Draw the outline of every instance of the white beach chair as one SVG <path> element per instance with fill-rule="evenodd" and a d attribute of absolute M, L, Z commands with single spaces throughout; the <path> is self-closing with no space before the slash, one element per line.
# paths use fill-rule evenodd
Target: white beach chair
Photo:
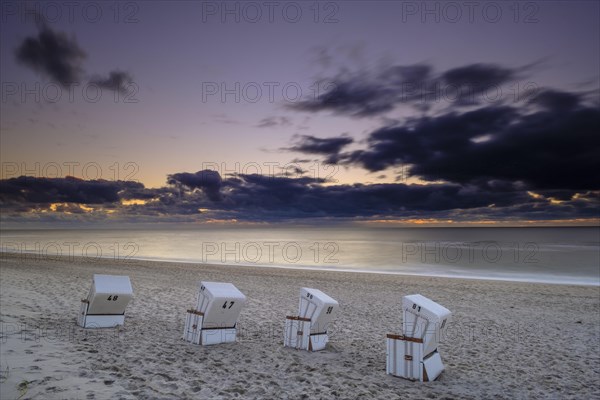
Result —
<path fill-rule="evenodd" d="M 233 284 L 217 282 L 200 282 L 196 298 L 195 308 L 187 310 L 183 336 L 183 339 L 195 344 L 206 345 L 235 342 L 237 335 L 237 322 L 246 298 Z"/>
<path fill-rule="evenodd" d="M 112 275 L 99 275 L 95 274 L 93 277 L 92 285 L 87 298 L 80 301 L 81 305 L 80 312 L 78 316 L 78 325 L 85 328 L 109 328 L 124 324 L 125 314 L 125 310 L 128 304 L 133 297 L 133 291 L 130 280 L 128 276 Z"/>
<path fill-rule="evenodd" d="M 403 335 L 387 334 L 387 363 L 386 372 L 390 374 L 412 380 L 427 381 L 434 381 L 444 369 L 438 350 L 439 340 L 451 317 L 451 312 L 444 307 L 421 295 L 417 294 L 403 297 Z"/>
<path fill-rule="evenodd" d="M 328 341 L 328 327 L 339 307 L 338 302 L 318 289 L 304 288 L 300 289 L 299 311 L 297 316 L 286 316 L 284 339 L 284 346 L 299 349 L 311 351 L 318 351 L 324 349 Z"/>

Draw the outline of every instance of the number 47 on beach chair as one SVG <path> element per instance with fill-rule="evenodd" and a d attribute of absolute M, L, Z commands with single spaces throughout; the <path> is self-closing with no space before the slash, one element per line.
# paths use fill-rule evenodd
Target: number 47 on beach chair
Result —
<path fill-rule="evenodd" d="M 328 341 L 328 328 L 339 306 L 338 302 L 318 289 L 302 288 L 300 291 L 299 312 L 297 316 L 287 316 L 285 324 L 284 346 L 299 349 L 311 351 L 319 351 L 325 348 Z"/>
<path fill-rule="evenodd" d="M 133 291 L 130 280 L 128 276 L 110 275 L 100 275 L 94 274 L 91 289 L 86 299 L 81 300 L 81 306 L 77 321 L 80 326 L 84 328 L 111 328 L 120 325 L 124 325 L 125 314 L 125 310 L 133 295 Z"/>
<path fill-rule="evenodd" d="M 196 298 L 195 308 L 187 310 L 183 335 L 183 339 L 195 344 L 206 345 L 235 342 L 237 335 L 237 322 L 246 298 L 233 284 L 218 282 L 200 282 Z"/>

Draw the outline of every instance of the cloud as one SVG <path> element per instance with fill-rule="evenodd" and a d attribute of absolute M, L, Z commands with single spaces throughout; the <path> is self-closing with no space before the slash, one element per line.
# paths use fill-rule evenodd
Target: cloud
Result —
<path fill-rule="evenodd" d="M 79 46 L 74 37 L 69 38 L 65 33 L 60 32 L 56 32 L 43 23 L 37 36 L 30 36 L 25 38 L 15 51 L 15 56 L 19 62 L 30 67 L 36 71 L 48 76 L 62 85 L 66 87 L 75 82 L 79 82 L 82 70 L 81 63 L 86 59 L 86 54 Z"/>
<path fill-rule="evenodd" d="M 115 91 L 124 94 L 128 93 L 129 86 L 133 81 L 133 77 L 129 73 L 121 71 L 115 70 L 110 72 L 108 76 L 104 78 L 100 77 L 95 77 L 89 82 L 96 85 L 97 85 L 101 88 Z"/>
<path fill-rule="evenodd" d="M 477 104 L 476 97 L 489 90 L 494 88 L 498 88 L 505 83 L 515 80 L 518 75 L 517 70 L 508 69 L 504 67 L 491 64 L 483 64 L 477 63 L 448 70 L 442 73 L 438 80 L 444 88 L 444 91 L 451 91 L 455 93 L 455 101 L 461 104 Z"/>
<path fill-rule="evenodd" d="M 84 180 L 72 177 L 58 178 L 42 178 L 22 176 L 17 178 L 13 178 L 0 181 L 0 202 L 2 206 L 19 204 L 24 205 L 41 205 L 55 203 L 100 204 L 118 202 L 121 197 L 119 192 L 144 188 L 141 183 L 129 181 Z"/>
<path fill-rule="evenodd" d="M 327 138 L 319 138 L 308 135 L 302 135 L 294 146 L 282 149 L 284 150 L 308 154 L 326 155 L 327 157 L 326 163 L 337 163 L 337 156 L 344 147 L 354 142 L 353 139 L 347 136 L 343 136 Z"/>
<path fill-rule="evenodd" d="M 429 181 L 445 181 L 460 184 L 491 185 L 503 182 L 535 189 L 600 190 L 600 182 L 593 171 L 600 170 L 600 135 L 600 110 L 595 107 L 577 106 L 574 94 L 554 92 L 544 92 L 540 103 L 551 108 L 535 112 L 527 112 L 504 106 L 491 106 L 464 113 L 453 112 L 434 117 L 421 117 L 403 125 L 383 127 L 371 133 L 367 140 L 367 148 L 338 156 L 343 163 L 359 165 L 372 172 L 381 171 L 391 166 L 406 165 L 410 174 Z"/>
<path fill-rule="evenodd" d="M 209 170 L 203 170 L 195 173 L 179 173 L 168 175 L 167 183 L 171 185 L 178 185 L 191 190 L 200 189 L 212 201 L 220 201 L 221 197 L 220 188 L 221 190 L 222 180 L 220 175 L 217 171 Z"/>
<path fill-rule="evenodd" d="M 327 47 L 323 46 L 317 46 L 310 49 L 311 57 L 315 63 L 319 65 L 324 68 L 327 68 L 331 66 L 333 62 L 333 57 L 330 53 Z"/>
<path fill-rule="evenodd" d="M 0 181 L 0 207 L 3 221 L 44 220 L 54 222 L 66 220 L 65 214 L 78 221 L 97 221 L 102 218 L 113 221 L 137 222 L 160 221 L 198 222 L 212 220 L 229 220 L 269 222 L 335 220 L 352 220 L 422 218 L 437 218 L 457 220 L 472 220 L 487 219 L 510 220 L 521 218 L 534 219 L 596 218 L 599 201 L 598 191 L 575 192 L 566 190 L 551 190 L 534 193 L 513 186 L 491 185 L 487 187 L 446 183 L 424 185 L 396 183 L 376 184 L 326 185 L 324 179 L 305 177 L 295 178 L 240 174 L 223 180 L 217 172 L 205 170 L 194 173 L 183 172 L 169 175 L 168 186 L 151 190 L 136 182 L 85 181 L 73 178 L 45 178 L 23 177 Z M 111 213 L 89 212 L 88 206 L 98 205 Z M 132 199 L 147 200 L 138 202 L 124 201 Z"/>
<path fill-rule="evenodd" d="M 292 124 L 291 120 L 287 117 L 279 117 L 269 116 L 271 117 L 266 117 L 262 119 L 258 122 L 257 127 L 264 128 L 268 128 L 278 126 L 289 126 Z"/>
<path fill-rule="evenodd" d="M 241 175 L 236 182 L 226 183 L 230 188 L 225 203 L 236 209 L 242 208 L 252 212 L 248 213 L 269 219 L 275 217 L 283 218 L 322 217 L 370 217 L 382 215 L 402 215 L 406 213 L 412 214 L 424 211 L 436 211 L 464 207 L 468 208 L 484 206 L 490 203 L 490 196 L 483 196 L 477 191 L 466 190 L 457 185 L 427 185 L 383 184 L 365 185 L 361 184 L 324 186 L 323 180 L 305 177 L 295 179 L 266 177 L 255 175 Z M 493 200 L 499 203 L 508 201 L 495 196 Z"/>
<path fill-rule="evenodd" d="M 380 171 L 392 166 L 398 165 L 417 164 L 422 160 L 439 155 L 461 151 L 464 147 L 472 145 L 471 139 L 483 134 L 496 132 L 506 125 L 514 114 L 514 110 L 506 107 L 480 109 L 462 114 L 451 113 L 437 117 L 424 117 L 412 120 L 408 123 L 381 128 L 369 134 L 367 141 L 367 149 L 353 151 L 342 156 L 347 163 L 356 163 L 372 172 Z"/>
<path fill-rule="evenodd" d="M 40 15 L 36 13 L 38 32 L 37 36 L 27 36 L 15 50 L 15 56 L 18 62 L 25 65 L 57 82 L 65 88 L 72 84 L 81 82 L 84 71 L 82 64 L 87 57 L 86 52 L 80 48 L 74 36 L 68 37 L 66 33 L 52 30 Z M 125 94 L 128 92 L 128 85 L 134 80 L 129 73 L 113 69 L 106 77 L 94 76 L 90 82 L 104 88 Z"/>
<path fill-rule="evenodd" d="M 526 68 L 511 69 L 493 64 L 476 63 L 451 69 L 435 74 L 432 66 L 427 64 L 399 65 L 383 68 L 378 71 L 341 72 L 333 78 L 324 79 L 328 84 L 327 89 L 322 95 L 291 104 L 287 107 L 295 110 L 311 112 L 328 111 L 338 114 L 359 117 L 370 117 L 386 113 L 393 110 L 400 105 L 408 105 L 421 109 L 427 109 L 436 103 L 448 103 L 455 107 L 480 104 L 488 99 L 484 96 L 486 92 L 517 79 Z"/>
<path fill-rule="evenodd" d="M 360 77 L 357 79 L 343 80 L 335 82 L 330 89 L 321 95 L 313 99 L 308 99 L 287 105 L 294 110 L 313 112 L 324 111 L 332 111 L 337 114 L 343 114 L 355 116 L 368 116 L 380 114 L 391 110 L 397 101 L 395 91 L 385 83 L 373 83 L 361 81 Z"/>
<path fill-rule="evenodd" d="M 326 110 L 355 117 L 370 117 L 390 111 L 402 104 L 413 106 L 424 112 L 418 116 L 401 119 L 383 118 L 385 125 L 368 134 L 364 148 L 342 153 L 340 148 L 323 146 L 321 151 L 311 152 L 324 157 L 325 162 L 362 167 L 371 173 L 401 166 L 408 175 L 427 181 L 486 187 L 528 188 L 538 190 L 559 190 L 582 191 L 600 189 L 600 183 L 592 171 L 600 169 L 600 135 L 600 111 L 594 97 L 598 92 L 575 92 L 543 87 L 523 94 L 524 101 L 511 103 L 502 99 L 487 101 L 485 94 L 491 88 L 498 88 L 522 78 L 534 68 L 535 64 L 510 69 L 499 65 L 477 63 L 457 67 L 436 73 L 431 65 L 389 66 L 377 71 L 341 72 L 331 89 L 319 97 L 291 105 L 293 109 L 314 112 Z M 288 149 L 301 153 L 310 153 L 311 141 L 304 141 Z M 453 92 L 449 98 L 440 98 L 440 93 Z"/>
<path fill-rule="evenodd" d="M 572 110 L 574 108 L 580 105 L 582 99 L 580 95 L 575 93 L 566 92 L 550 89 L 544 89 L 535 95 L 528 103 L 538 105 L 550 111 Z"/>

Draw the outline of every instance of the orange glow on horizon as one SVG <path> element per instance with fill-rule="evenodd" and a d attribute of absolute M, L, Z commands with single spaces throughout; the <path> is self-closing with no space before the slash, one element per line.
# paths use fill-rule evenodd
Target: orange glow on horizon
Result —
<path fill-rule="evenodd" d="M 356 223 L 369 226 L 397 226 L 401 227 L 420 226 L 443 227 L 461 227 L 478 226 L 501 227 L 545 226 L 600 226 L 600 218 L 565 219 L 565 220 L 556 219 L 550 220 L 514 220 L 510 221 L 494 220 L 462 221 L 447 219 L 437 219 L 433 218 L 427 219 L 407 219 L 403 220 L 393 219 L 384 219 L 361 221 Z"/>
<path fill-rule="evenodd" d="M 122 199 L 121 202 L 121 204 L 125 206 L 136 205 L 144 205 L 148 203 L 148 201 L 141 199 Z"/>

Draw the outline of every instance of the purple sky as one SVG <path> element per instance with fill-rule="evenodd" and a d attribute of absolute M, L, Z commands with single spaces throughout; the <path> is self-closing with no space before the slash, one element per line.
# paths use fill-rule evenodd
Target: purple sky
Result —
<path fill-rule="evenodd" d="M 531 105 L 539 94 L 548 92 L 577 97 L 574 111 L 597 110 L 600 61 L 599 2 L 474 2 L 471 9 L 463 3 L 386 1 L 276 2 L 271 11 L 265 2 L 174 2 L 158 1 L 117 3 L 75 2 L 72 10 L 61 3 L 3 1 L 1 30 L 2 116 L 0 124 L 4 214 L 9 222 L 41 218 L 64 209 L 95 221 L 110 218 L 163 218 L 189 221 L 216 220 L 294 220 L 300 218 L 355 218 L 371 220 L 502 220 L 577 221 L 597 218 L 597 187 L 585 179 L 572 185 L 475 164 L 471 169 L 485 171 L 487 175 L 466 177 L 463 171 L 452 173 L 457 151 L 432 145 L 404 149 L 413 129 L 439 144 L 450 136 L 431 133 L 444 115 L 462 116 L 477 109 L 509 107 L 519 114 L 508 117 L 505 127 L 521 121 L 528 130 L 533 119 L 525 124 L 522 117 L 541 111 Z M 327 178 L 325 182 L 300 182 L 312 201 L 338 201 L 328 188 L 348 189 L 363 183 L 380 200 L 359 210 L 363 197 L 339 215 L 329 208 L 287 208 L 290 201 L 273 204 L 272 213 L 249 206 L 241 196 L 265 196 L 266 187 L 233 174 L 289 173 L 286 179 Z M 7 180 L 25 174 L 39 179 L 54 178 L 58 164 L 63 178 L 71 164 L 76 178 L 133 179 L 158 192 L 132 195 L 117 187 L 118 198 L 89 199 L 16 197 Z M 593 165 L 585 151 L 597 150 L 597 138 L 571 150 L 560 144 L 566 135 L 550 131 L 557 157 L 575 160 L 561 171 L 575 174 Z M 44 31 L 86 54 L 71 63 L 76 84 L 61 82 L 55 71 L 64 61 L 54 48 L 39 46 Z M 413 199 L 414 186 L 450 185 L 449 202 L 465 193 L 488 202 L 435 203 L 429 193 Z M 218 202 L 207 199 L 212 182 L 191 183 L 166 177 L 215 168 L 220 174 Z M 402 75 L 402 83 L 394 87 L 393 72 L 419 65 L 442 98 L 435 101 L 421 96 L 427 91 L 413 75 Z M 168 203 L 162 196 L 174 187 L 190 196 L 183 212 L 180 203 L 167 210 L 146 209 L 148 201 Z M 96 87 L 89 82 L 105 82 L 111 71 L 126 73 L 123 91 L 102 87 L 100 101 L 90 101 Z M 489 160 L 488 152 L 508 161 L 506 145 L 499 145 L 476 154 L 470 152 L 461 159 Z M 469 90 L 485 86 L 474 103 L 464 105 L 455 95 L 460 83 Z M 483 125 L 480 132 L 471 133 L 466 143 L 494 142 L 493 125 Z M 590 124 L 579 128 L 584 142 L 591 138 L 586 132 L 597 127 L 597 115 L 590 115 Z M 382 139 L 374 133 L 389 128 L 403 139 Z M 313 139 L 351 138 L 340 147 Z M 543 143 L 543 134 L 535 131 L 528 144 Z M 502 139 L 513 144 L 518 134 L 504 131 Z M 122 206 L 127 198 L 147 203 Z M 385 146 L 398 152 L 392 155 L 381 152 Z M 569 132 L 571 126 L 557 127 L 558 132 Z M 44 18 L 35 23 L 33 9 Z M 431 172 L 437 166 L 449 174 Z M 335 103 L 322 100 L 331 93 Z M 565 110 L 552 108 L 548 115 Z M 412 206 L 417 204 L 432 203 L 430 207 Z M 396 194 L 380 193 L 381 187 Z M 532 169 L 521 162 L 519 169 Z"/>

